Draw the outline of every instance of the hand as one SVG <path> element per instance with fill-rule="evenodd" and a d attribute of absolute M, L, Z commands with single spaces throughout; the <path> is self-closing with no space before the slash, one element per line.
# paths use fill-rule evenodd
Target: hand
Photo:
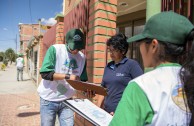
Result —
<path fill-rule="evenodd" d="M 88 90 L 83 93 L 89 98 L 93 98 L 95 95 L 95 91 L 90 90 L 86 89 Z"/>
<path fill-rule="evenodd" d="M 78 80 L 79 82 L 80 78 L 81 77 L 71 74 L 69 79 L 72 80 Z"/>
<path fill-rule="evenodd" d="M 110 116 L 111 114 L 113 117 L 114 113 L 115 112 L 110 112 Z"/>

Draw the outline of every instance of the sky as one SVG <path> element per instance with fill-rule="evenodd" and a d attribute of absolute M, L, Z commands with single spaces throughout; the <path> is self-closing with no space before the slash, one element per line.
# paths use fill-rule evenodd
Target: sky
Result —
<path fill-rule="evenodd" d="M 38 24 L 38 19 L 41 19 L 41 24 L 45 24 L 52 25 L 56 23 L 54 19 L 57 14 L 62 13 L 63 9 L 62 2 L 63 4 L 63 0 L 0 0 L 0 52 L 4 51 L 9 48 L 12 48 L 15 52 L 16 50 L 16 42 L 17 44 L 17 52 L 19 49 L 19 29 L 18 25 L 19 23 L 30 24 Z M 17 43 L 16 41 L 17 38 Z"/>

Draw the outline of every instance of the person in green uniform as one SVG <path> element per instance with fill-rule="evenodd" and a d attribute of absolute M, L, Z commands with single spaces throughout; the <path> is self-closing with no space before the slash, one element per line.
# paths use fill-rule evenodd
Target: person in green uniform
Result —
<path fill-rule="evenodd" d="M 193 105 L 194 97 L 194 88 L 193 84 L 194 76 L 194 57 L 193 59 L 194 51 L 194 27 L 192 23 L 185 17 L 171 11 L 167 12 L 162 12 L 153 16 L 148 20 L 142 33 L 128 39 L 128 43 L 136 42 L 139 44 L 140 50 L 142 56 L 144 67 L 153 67 L 153 70 L 142 75 L 130 81 L 123 94 L 112 120 L 109 125 L 112 126 L 142 126 L 146 125 L 157 126 L 184 126 L 188 125 L 193 126 L 194 124 L 194 103 Z M 181 66 L 178 61 L 179 57 L 185 52 L 187 44 L 190 44 L 190 48 L 186 58 L 182 61 L 185 63 Z"/>
<path fill-rule="evenodd" d="M 66 79 L 86 81 L 88 80 L 87 76 L 86 67 L 86 60 L 85 56 L 80 50 L 84 49 L 85 47 L 85 42 L 84 37 L 85 39 L 83 32 L 79 29 L 72 29 L 67 32 L 67 33 L 65 37 L 66 39 L 66 44 L 55 44 L 49 47 L 46 54 L 41 68 L 40 73 L 43 79 L 42 79 L 38 88 L 38 92 L 40 97 L 40 108 L 41 122 L 41 126 L 54 126 L 56 118 L 56 115 L 59 119 L 59 122 L 61 126 L 73 126 L 74 124 L 74 112 L 64 104 L 63 103 L 64 101 L 72 98 L 76 91 L 75 90 L 66 80 Z"/>

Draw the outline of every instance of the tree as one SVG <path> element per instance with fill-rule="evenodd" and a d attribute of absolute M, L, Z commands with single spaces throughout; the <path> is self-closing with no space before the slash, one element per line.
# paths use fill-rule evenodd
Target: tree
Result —
<path fill-rule="evenodd" d="M 5 56 L 4 52 L 0 52 L 0 62 L 4 60 L 4 56 Z"/>
<path fill-rule="evenodd" d="M 16 56 L 16 55 L 13 49 L 11 48 L 10 48 L 5 51 L 5 55 L 6 59 L 8 59 L 11 63 L 11 65 L 13 61 L 14 63 Z"/>

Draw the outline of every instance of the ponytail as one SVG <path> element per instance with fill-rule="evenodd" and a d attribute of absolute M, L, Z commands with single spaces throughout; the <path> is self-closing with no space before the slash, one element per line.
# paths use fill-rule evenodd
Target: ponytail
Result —
<path fill-rule="evenodd" d="M 183 89 L 183 90 L 185 93 L 186 97 L 184 97 L 185 102 L 187 109 L 187 113 L 190 109 L 191 115 L 192 113 L 191 117 L 190 126 L 194 126 L 194 30 L 192 30 L 188 36 L 186 41 L 189 42 L 186 44 L 190 44 L 192 45 L 187 47 L 189 47 L 187 57 L 185 61 L 185 63 L 183 63 L 180 73 L 180 77 L 183 84 L 184 84 Z M 187 118 L 190 119 L 190 117 Z"/>

